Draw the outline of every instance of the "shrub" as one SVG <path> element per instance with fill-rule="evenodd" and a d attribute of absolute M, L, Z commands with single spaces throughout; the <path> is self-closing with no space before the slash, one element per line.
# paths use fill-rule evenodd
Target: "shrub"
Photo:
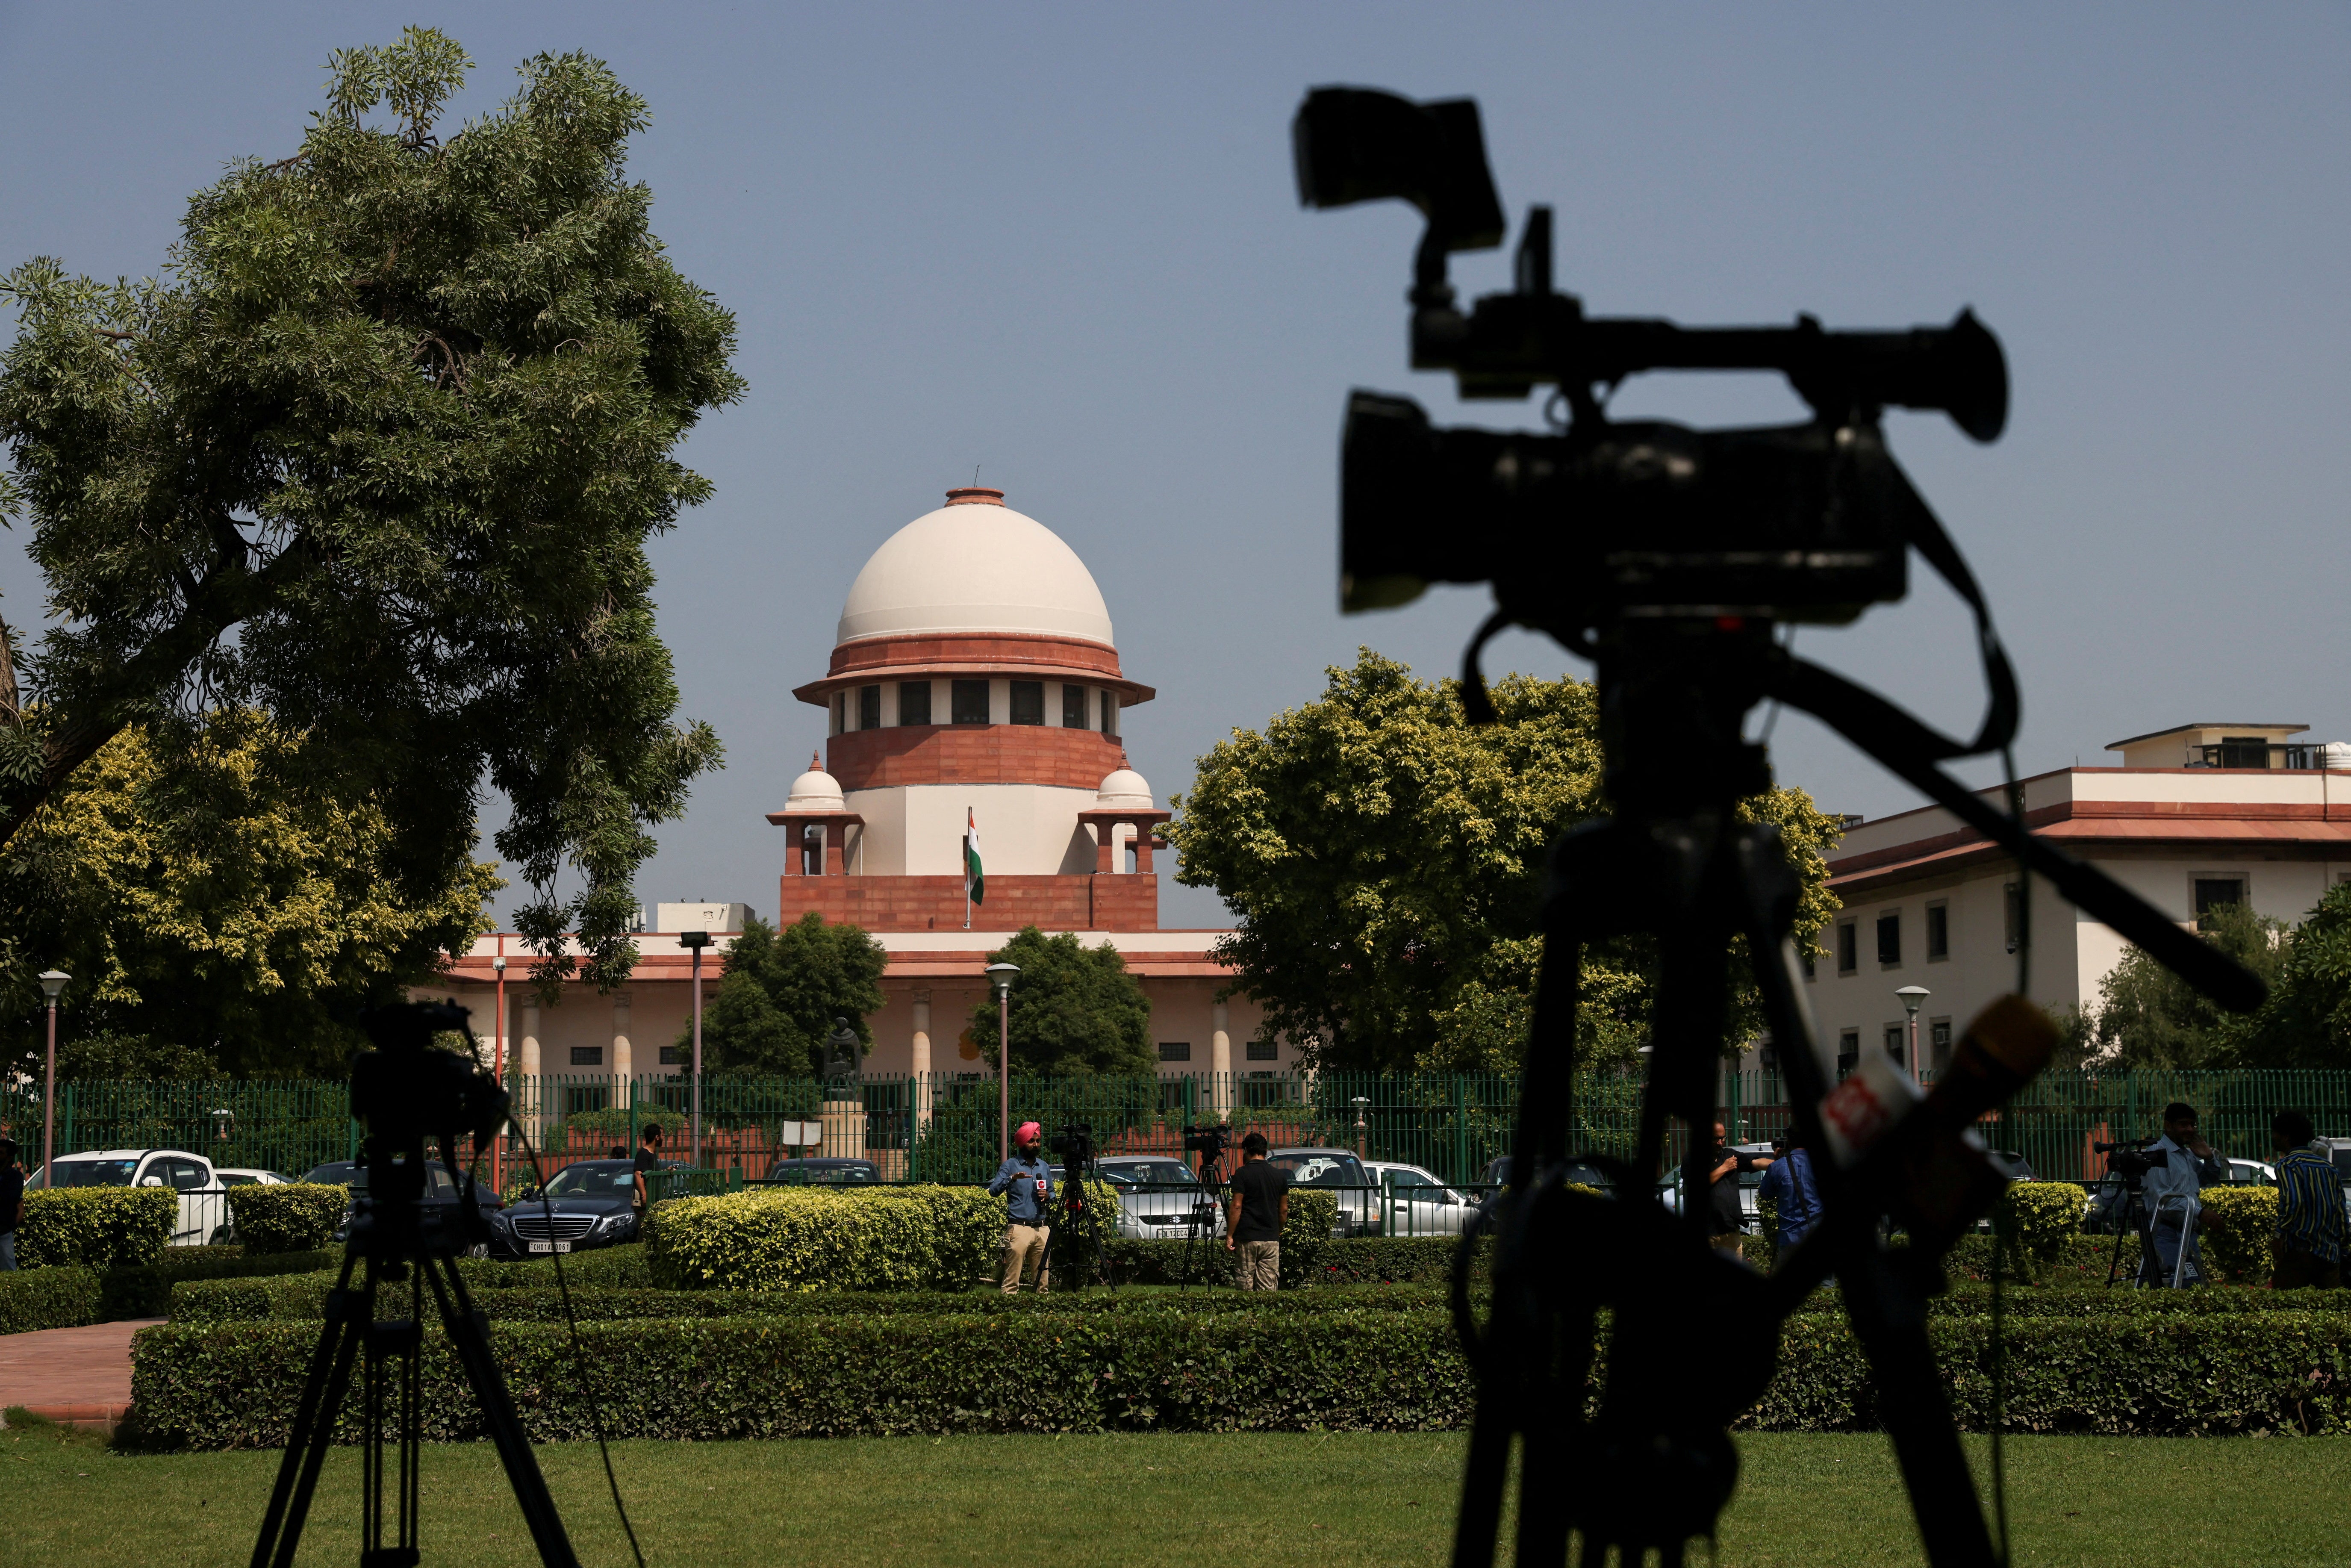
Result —
<path fill-rule="evenodd" d="M 654 1283 L 670 1288 L 857 1290 L 963 1288 L 990 1273 L 1000 1257 L 1006 1203 L 981 1188 L 914 1186 L 862 1188 L 775 1187 L 718 1197 L 675 1199 L 654 1205 L 643 1227 L 646 1252 Z M 1118 1211 L 1116 1195 L 1105 1183 L 1089 1185 L 1107 1231 Z"/>
<path fill-rule="evenodd" d="M 82 1267 L 58 1266 L 0 1273 L 0 1334 L 88 1324 L 100 1321 L 101 1286 L 98 1271 Z"/>
<path fill-rule="evenodd" d="M 69 1187 L 27 1192 L 16 1249 L 20 1269 L 72 1266 L 97 1268 L 152 1262 L 163 1252 L 177 1225 L 178 1196 L 171 1187 Z"/>
<path fill-rule="evenodd" d="M 350 1201 L 350 1188 L 340 1184 L 301 1184 L 266 1185 L 256 1182 L 231 1186 L 227 1195 L 237 1242 L 251 1255 L 308 1252 L 326 1246 Z"/>
<path fill-rule="evenodd" d="M 567 1255 L 561 1264 L 561 1279 L 568 1287 L 651 1288 L 656 1285 L 643 1244 L 631 1243 Z M 552 1257 L 518 1260 L 469 1260 L 461 1265 L 465 1279 L 475 1291 L 558 1287 L 557 1264 Z"/>
<path fill-rule="evenodd" d="M 1994 1213 L 1995 1234 L 2006 1240 L 2001 1266 L 2021 1280 L 2040 1279 L 2057 1266 L 2070 1239 L 2079 1235 L 2088 1194 L 2079 1184 L 2064 1182 L 2017 1182 L 2007 1187 Z"/>
<path fill-rule="evenodd" d="M 641 1103 L 632 1109 L 624 1106 L 576 1112 L 566 1116 L 562 1124 L 567 1132 L 608 1146 L 626 1145 L 632 1147 L 645 1124 L 659 1124 L 663 1129 L 665 1145 L 675 1141 L 674 1135 L 687 1125 L 688 1118 L 682 1113 L 653 1103 Z M 527 1161 L 521 1168 L 529 1169 Z"/>
<path fill-rule="evenodd" d="M 1318 1285 L 1351 1285 L 1381 1283 L 1440 1285 L 1447 1281 L 1458 1243 L 1452 1238 L 1359 1238 L 1292 1243 L 1286 1236 L 1281 1254 L 1281 1285 L 1286 1291 Z M 1205 1238 L 1196 1245 L 1168 1239 L 1116 1239 L 1104 1245 L 1118 1282 L 1145 1285 L 1231 1285 L 1234 1260 L 1217 1239 Z M 1490 1257 L 1490 1241 L 1479 1241 L 1472 1277 L 1484 1278 Z"/>
<path fill-rule="evenodd" d="M 676 1439 L 1024 1431 L 1459 1428 L 1472 1411 L 1472 1382 L 1441 1310 L 1301 1310 L 1275 1297 L 1236 1310 L 1182 1311 L 1162 1302 L 1001 1303 L 984 1312 L 760 1315 L 587 1322 L 580 1330 L 610 1435 Z M 2351 1425 L 2351 1312 L 2286 1310 L 2214 1312 L 2155 1308 L 2088 1315 L 2022 1318 L 2006 1330 L 2006 1425 L 2021 1431 L 2168 1434 L 2343 1430 Z M 266 1322 L 175 1325 L 143 1332 L 134 1343 L 133 1397 L 148 1427 L 201 1448 L 282 1444 L 317 1330 L 315 1322 Z M 1876 1421 L 1865 1361 L 1842 1316 L 1811 1312 L 1789 1320 L 1777 1376 L 1740 1426 L 1785 1430 L 1865 1430 Z M 588 1436 L 588 1407 L 562 1325 L 509 1321 L 492 1323 L 493 1343 L 531 1437 L 546 1442 Z M 1990 1416 L 1989 1322 L 1975 1315 L 1929 1318 L 1928 1330 L 1960 1424 L 1980 1431 Z M 434 1440 L 477 1438 L 483 1431 L 443 1335 L 428 1334 L 423 1380 L 423 1430 Z M 1595 1397 L 1606 1368 L 1595 1360 L 1589 1387 Z"/>
<path fill-rule="evenodd" d="M 100 1277 L 103 1294 L 99 1321 L 162 1316 L 168 1313 L 174 1291 L 182 1282 L 283 1275 L 305 1275 L 335 1264 L 336 1255 L 326 1250 L 256 1256 L 234 1246 L 170 1248 L 153 1262 L 102 1270 Z"/>
<path fill-rule="evenodd" d="M 2275 1188 L 2246 1187 L 2212 1187 L 2201 1193 L 2200 1247 L 2209 1279 L 2245 1284 L 2267 1280 L 2272 1268 L 2271 1244 L 2277 1227 L 2278 1192 Z"/>

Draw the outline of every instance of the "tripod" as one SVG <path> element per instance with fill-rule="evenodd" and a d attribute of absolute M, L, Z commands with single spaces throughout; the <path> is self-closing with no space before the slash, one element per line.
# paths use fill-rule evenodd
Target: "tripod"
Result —
<path fill-rule="evenodd" d="M 2127 1232 L 2140 1235 L 2143 1257 L 2151 1253 L 2152 1243 L 2145 1211 L 2142 1185 L 2116 1174 L 2110 1174 L 2109 1180 L 2116 1184 L 2117 1189 L 2109 1200 L 2108 1210 L 2115 1225 L 2115 1239 L 2106 1283 L 2110 1288 L 2117 1282 L 2123 1238 Z"/>
<path fill-rule="evenodd" d="M 1207 1262 L 1213 1262 L 1217 1214 L 1224 1206 L 1225 1183 L 1222 1176 L 1223 1146 L 1201 1150 L 1200 1197 L 1195 1201 L 1189 1221 L 1181 1279 L 1183 1288 L 1187 1290 L 1200 1272 L 1206 1271 L 1199 1253 L 1204 1241 L 1209 1245 Z"/>
<path fill-rule="evenodd" d="M 1926 1333 L 1925 1296 L 1940 1286 L 1939 1253 L 1995 1199 L 2006 1181 L 1964 1129 L 2036 1071 L 2056 1041 L 2044 1016 L 2022 1001 L 1979 1019 L 1925 1105 L 1896 1103 L 1897 1073 L 1880 1102 L 1860 1073 L 1823 1115 L 1833 1083 L 1802 998 L 1791 937 L 1801 888 L 1773 826 L 1741 820 L 1738 803 L 1771 787 L 1764 749 L 1741 736 L 1746 710 L 1771 695 L 1816 713 L 2097 915 L 2196 980 L 2226 967 L 2116 884 L 2054 852 L 1933 766 L 1963 750 L 1842 678 L 1788 657 L 1761 620 L 1625 617 L 1596 657 L 1606 793 L 1625 810 L 1572 831 L 1553 849 L 1543 910 L 1545 946 L 1506 1199 L 1474 1221 L 1455 1262 L 1455 1312 L 1481 1386 L 1457 1530 L 1455 1568 L 1490 1568 L 1514 1437 L 1522 1469 L 1515 1561 L 1525 1568 L 1564 1562 L 1570 1531 L 1582 1531 L 1587 1564 L 1614 1547 L 1628 1564 L 1652 1551 L 1674 1568 L 1691 1537 L 1708 1536 L 1737 1479 L 1728 1425 L 1764 1393 L 1775 1365 L 1780 1322 L 1833 1272 L 1874 1378 L 1877 1416 L 1893 1441 L 1933 1568 L 1990 1568 L 1996 1559 Z M 1568 1191 L 1580 956 L 1583 945 L 1631 935 L 1654 940 L 1659 962 L 1652 1058 L 1626 1192 L 1645 1191 L 1660 1166 L 1674 1119 L 1697 1137 L 1712 1124 L 1735 943 L 1745 948 L 1789 1084 L 1797 1132 L 1815 1157 L 1824 1218 L 1767 1280 L 1707 1245 L 1704 1164 L 1685 1158 L 1681 1213 Z M 1496 1228 L 1490 1317 L 1480 1333 L 1468 1310 L 1467 1258 L 1476 1233 Z M 1613 1327 L 1597 1414 L 1585 1417 L 1598 1318 L 1605 1308 Z M 1915 1245 L 1896 1254 L 1878 1244 L 1877 1218 L 1889 1213 L 1909 1228 Z"/>
<path fill-rule="evenodd" d="M 1090 1152 L 1066 1157 L 1060 1215 L 1049 1228 L 1037 1275 L 1041 1283 L 1050 1280 L 1053 1260 L 1065 1231 L 1076 1241 L 1082 1241 L 1091 1250 L 1095 1275 L 1107 1288 L 1115 1289 L 1094 1207 L 1086 1198 L 1082 1182 L 1092 1171 L 1093 1162 Z"/>

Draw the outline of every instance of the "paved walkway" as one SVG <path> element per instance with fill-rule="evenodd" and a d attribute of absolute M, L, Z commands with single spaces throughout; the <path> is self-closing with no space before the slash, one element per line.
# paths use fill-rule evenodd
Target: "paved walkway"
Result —
<path fill-rule="evenodd" d="M 0 1408 L 19 1405 L 48 1419 L 79 1425 L 113 1425 L 120 1421 L 131 1400 L 131 1340 L 138 1329 L 165 1321 L 160 1318 L 132 1320 L 0 1336 Z"/>

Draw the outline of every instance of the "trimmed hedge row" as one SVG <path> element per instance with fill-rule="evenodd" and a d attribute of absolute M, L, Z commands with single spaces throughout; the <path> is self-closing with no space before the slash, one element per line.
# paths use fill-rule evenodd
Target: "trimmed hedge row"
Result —
<path fill-rule="evenodd" d="M 171 1187 L 69 1186 L 26 1193 L 24 1217 L 17 1228 L 16 1259 L 20 1270 L 62 1267 L 106 1268 L 154 1261 L 165 1249 L 177 1225 L 178 1194 Z"/>
<path fill-rule="evenodd" d="M 103 1291 L 99 1270 L 66 1266 L 0 1272 L 0 1334 L 83 1325 L 99 1321 Z"/>
<path fill-rule="evenodd" d="M 333 1260 L 331 1253 L 317 1252 L 254 1258 L 232 1246 L 170 1249 L 152 1262 L 107 1269 L 59 1266 L 0 1273 L 0 1334 L 134 1318 L 164 1316 L 171 1308 L 176 1289 L 187 1281 L 212 1281 L 262 1275 L 308 1277 Z"/>
<path fill-rule="evenodd" d="M 1026 1431 L 1452 1428 L 1467 1425 L 1475 1391 L 1445 1314 L 1437 1311 L 1188 1312 L 1141 1306 L 1122 1311 L 669 1319 L 583 1323 L 580 1331 L 609 1436 L 685 1439 Z M 2007 1424 L 2011 1430 L 2115 1434 L 2204 1434 L 2351 1429 L 2351 1314 L 2283 1311 L 2231 1314 L 2141 1313 L 2021 1319 L 2006 1332 Z M 149 1431 L 195 1448 L 268 1447 L 283 1443 L 316 1328 L 276 1322 L 162 1327 L 141 1332 L 134 1345 L 133 1396 Z M 1806 1314 L 1788 1323 L 1777 1377 L 1741 1426 L 1781 1430 L 1865 1430 L 1876 1423 L 1865 1367 L 1848 1325 L 1830 1314 Z M 566 1331 L 559 1324 L 499 1322 L 492 1334 L 528 1430 L 540 1442 L 586 1437 L 590 1425 Z M 1928 1324 L 1961 1425 L 1982 1430 L 1990 1416 L 1990 1326 L 1982 1317 L 1936 1317 Z M 428 1336 L 423 1414 L 428 1437 L 455 1441 L 483 1435 L 444 1340 Z M 1595 1399 L 1606 1369 L 1595 1363 L 1591 1387 Z"/>
<path fill-rule="evenodd" d="M 349 1186 L 325 1183 L 263 1184 L 244 1183 L 228 1188 L 227 1198 L 238 1243 L 256 1255 L 315 1251 L 327 1246 L 350 1199 Z"/>
<path fill-rule="evenodd" d="M 643 1228 L 648 1260 L 658 1283 L 679 1288 L 789 1289 L 952 1289 L 979 1279 L 1001 1250 L 1004 1203 L 978 1188 L 917 1186 L 847 1191 L 814 1187 L 783 1187 L 665 1201 L 650 1209 Z"/>

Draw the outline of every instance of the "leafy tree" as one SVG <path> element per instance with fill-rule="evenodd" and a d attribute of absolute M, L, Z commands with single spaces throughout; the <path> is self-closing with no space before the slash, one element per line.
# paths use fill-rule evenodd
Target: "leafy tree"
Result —
<path fill-rule="evenodd" d="M 1540 952 L 1540 882 L 1545 851 L 1565 829 L 1603 811 L 1595 691 L 1588 682 L 1508 677 L 1491 688 L 1500 722 L 1472 727 L 1461 709 L 1458 682 L 1416 682 L 1406 667 L 1364 648 L 1353 668 L 1332 667 L 1322 698 L 1278 716 L 1261 731 L 1238 730 L 1206 757 L 1166 834 L 1181 854 L 1180 883 L 1216 888 L 1240 918 L 1219 951 L 1237 969 L 1236 988 L 1265 1007 L 1261 1034 L 1302 1041 L 1318 1065 L 1360 1069 L 1513 1069 L 1522 1061 Z M 1629 1058 L 1647 1038 L 1655 961 L 1645 941 L 1599 945 L 1585 952 L 1579 1046 L 1588 1062 Z M 1742 813 L 1779 823 L 1804 885 L 1797 936 L 1809 942 L 1834 913 L 1822 855 L 1837 831 L 1801 790 L 1780 789 L 1744 804 Z M 1749 1040 L 1760 1027 L 1760 1002 L 1737 961 L 1727 1047 Z"/>
<path fill-rule="evenodd" d="M 2246 1065 L 2282 1068 L 2351 1068 L 2351 884 L 2337 883 L 2285 939 L 2264 1009 L 2241 1025 L 2238 1053 Z"/>
<path fill-rule="evenodd" d="M 1069 932 L 1048 936 L 1030 925 L 988 957 L 988 963 L 1009 962 L 1021 969 L 1011 989 L 1008 1034 L 1015 1073 L 1059 1077 L 1152 1075 L 1158 1070 L 1150 1038 L 1150 1002 L 1113 946 L 1088 946 Z M 997 1061 L 1000 1020 L 993 994 L 973 1008 L 969 1021 L 971 1037 L 992 1069 Z"/>
<path fill-rule="evenodd" d="M 141 728 L 120 731 L 70 778 L 0 854 L 0 957 L 20 973 L 55 961 L 73 975 L 59 1071 L 87 1077 L 337 1074 L 363 1039 L 351 1021 L 363 1004 L 393 998 L 485 927 L 482 902 L 501 884 L 491 865 L 468 860 L 423 904 L 410 902 L 385 870 L 395 851 L 390 816 L 371 803 L 350 804 L 289 781 L 277 767 L 298 745 L 259 716 L 217 715 L 176 766 L 166 768 Z M 37 1012 L 9 1032 L 12 1054 L 39 1043 Z"/>
<path fill-rule="evenodd" d="M 0 631 L 0 844 L 10 842 L 110 738 L 139 724 L 164 769 L 201 768 L 197 737 L 222 710 L 264 711 L 298 744 L 273 767 L 389 824 L 380 864 L 420 909 L 464 876 L 485 779 L 512 802 L 496 844 L 538 894 L 517 919 L 544 956 L 534 973 L 549 990 L 575 969 L 607 988 L 629 974 L 632 873 L 720 747 L 705 726 L 679 727 L 670 656 L 655 634 L 645 542 L 711 490 L 672 454 L 704 411 L 737 400 L 733 319 L 674 268 L 647 224 L 653 193 L 625 177 L 627 140 L 648 123 L 646 104 L 586 55 L 540 55 L 524 63 L 516 97 L 443 140 L 438 116 L 471 67 L 460 47 L 436 30 L 411 27 L 392 46 L 336 52 L 327 99 L 290 157 L 241 160 L 191 201 L 164 278 L 102 283 L 36 258 L 0 277 L 19 329 L 0 361 L 0 429 L 14 471 L 0 475 L 0 518 L 26 517 L 57 626 L 32 650 Z M 576 924 L 586 959 L 561 956 L 565 925 Z M 567 901 L 553 890 L 567 863 L 582 889 Z"/>
<path fill-rule="evenodd" d="M 2129 948 L 2104 982 L 2096 1019 L 2101 1058 L 2129 1067 L 2341 1068 L 2351 1065 L 2351 886 L 2330 890 L 2298 926 L 2262 916 L 2241 905 L 2219 906 L 2206 915 L 2201 935 L 2262 978 L 2271 988 L 2265 1006 L 2251 1016 L 2225 1014 L 2137 947 Z"/>
<path fill-rule="evenodd" d="M 861 927 L 850 924 L 830 925 L 813 911 L 779 930 L 752 915 L 726 952 L 723 977 L 704 1015 L 705 1065 L 711 1071 L 746 1074 L 810 1076 L 820 1071 L 835 1018 L 845 1018 L 858 1034 L 861 1060 L 872 1044 L 872 1031 L 866 1017 L 884 1005 L 879 982 L 887 964 L 887 951 Z M 679 1047 L 691 1046 L 690 1022 L 677 1039 Z"/>

